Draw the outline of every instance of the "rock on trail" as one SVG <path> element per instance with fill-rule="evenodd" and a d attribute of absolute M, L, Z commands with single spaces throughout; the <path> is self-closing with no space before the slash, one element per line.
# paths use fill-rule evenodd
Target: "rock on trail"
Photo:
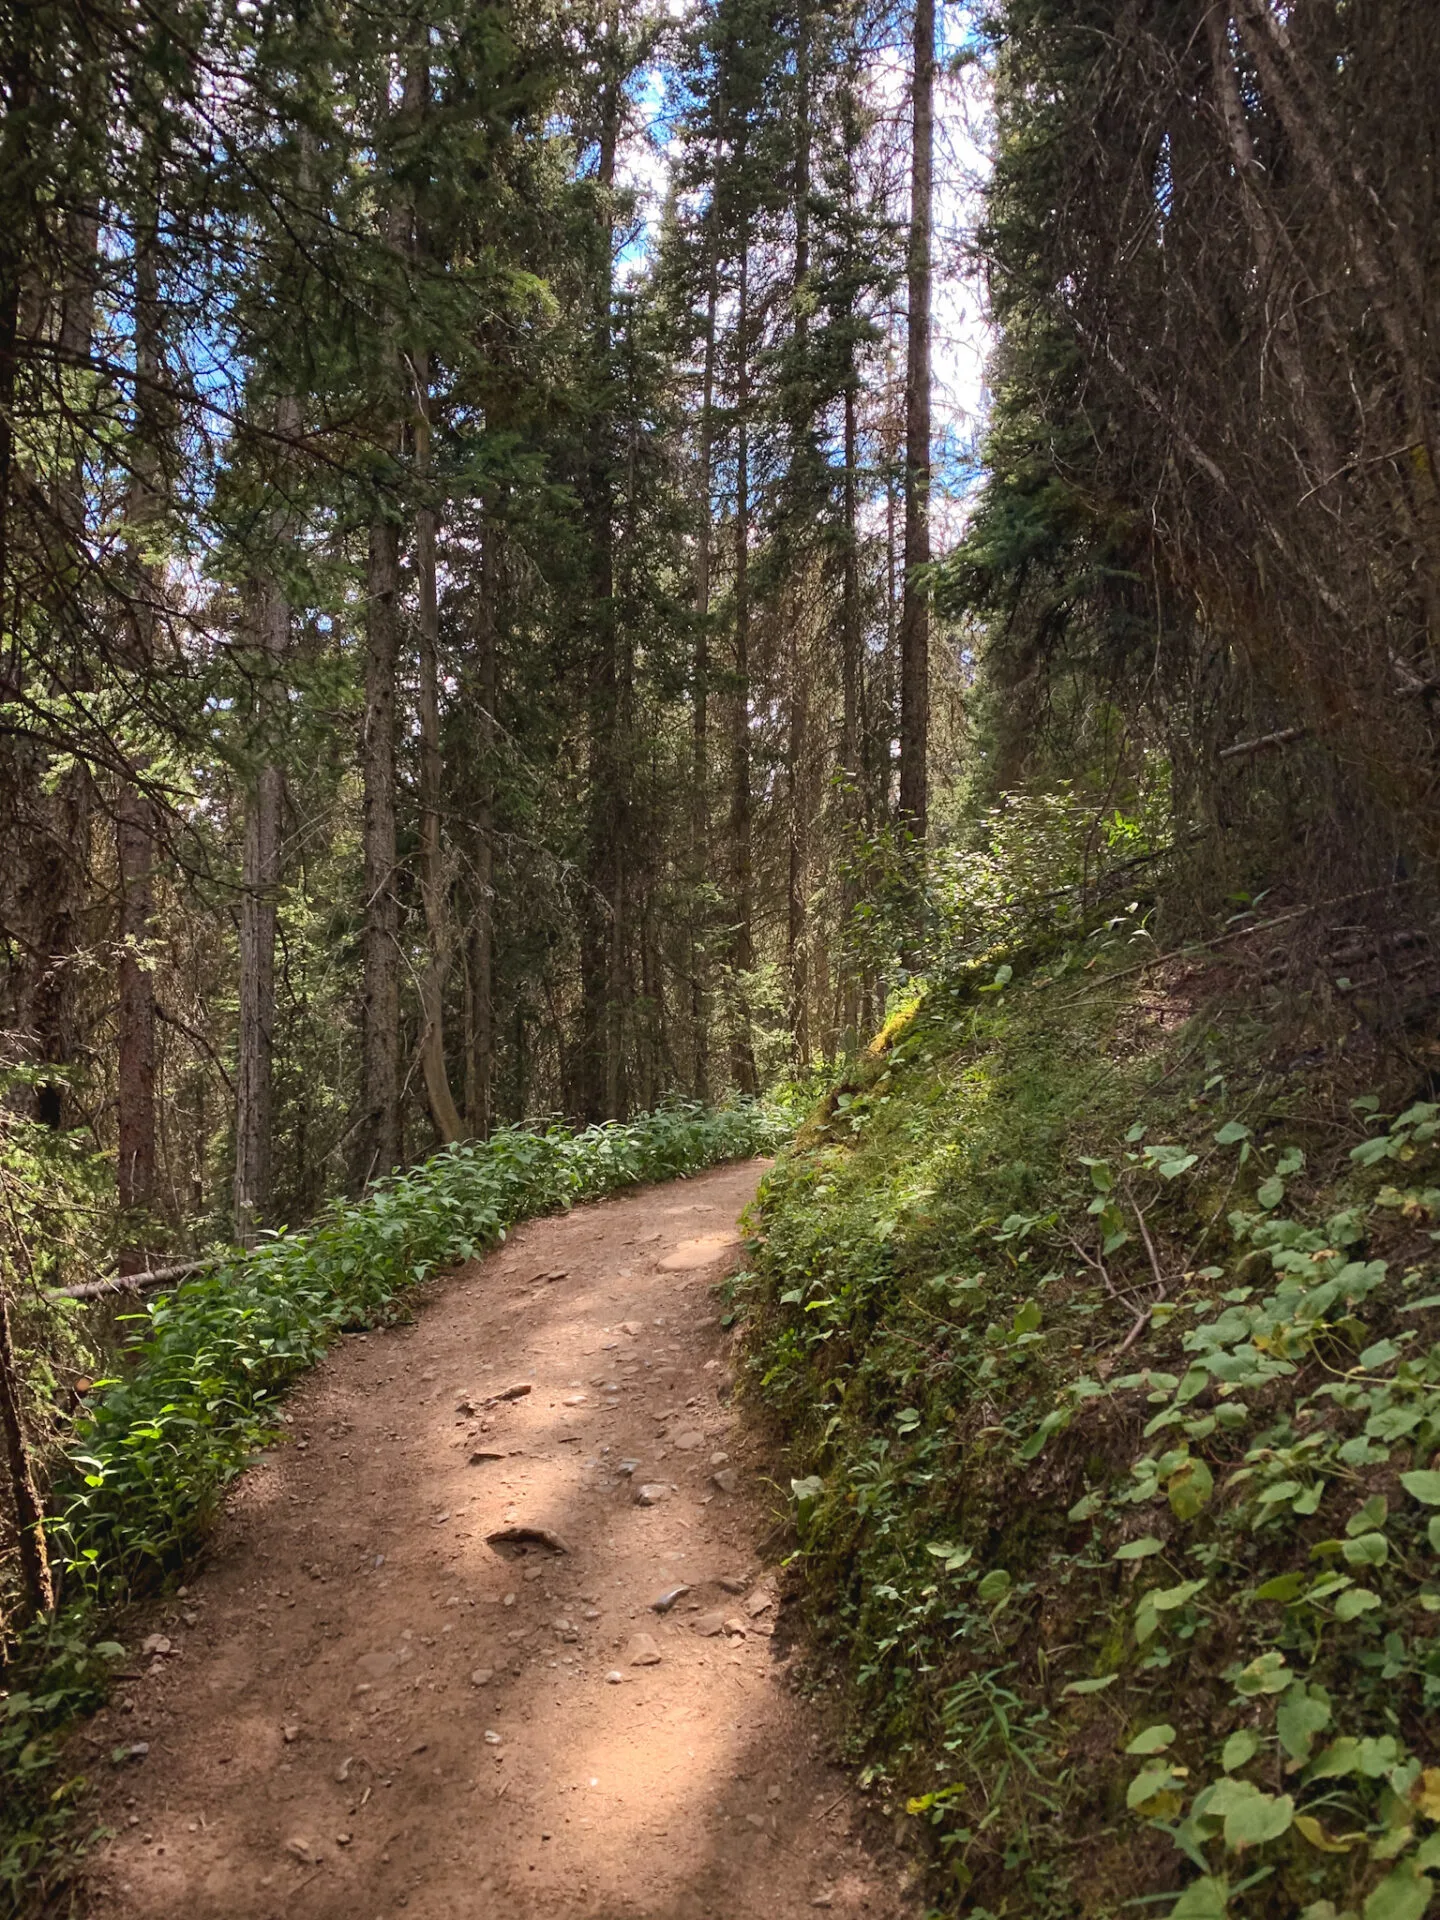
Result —
<path fill-rule="evenodd" d="M 825 1727 L 792 1686 L 775 1634 L 780 1591 L 761 1563 L 763 1457 L 730 1400 L 729 1347 L 711 1289 L 740 1255 L 736 1223 L 762 1168 L 753 1161 L 520 1226 L 500 1251 L 424 1288 L 413 1325 L 347 1338 L 288 1400 L 287 1442 L 236 1487 L 201 1574 L 131 1630 L 151 1665 L 124 1681 L 78 1742 L 112 1838 L 95 1849 L 88 1891 L 90 1915 L 140 1920 L 790 1920 L 822 1908 L 877 1920 L 911 1920 L 922 1908 L 900 1860 L 861 1843 L 861 1800 L 827 1754 Z"/>

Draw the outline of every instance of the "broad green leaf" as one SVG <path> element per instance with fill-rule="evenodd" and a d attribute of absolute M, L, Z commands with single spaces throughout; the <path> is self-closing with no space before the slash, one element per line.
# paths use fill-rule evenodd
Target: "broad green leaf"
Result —
<path fill-rule="evenodd" d="M 1346 1541 L 1343 1547 L 1343 1552 L 1346 1562 L 1353 1565 L 1382 1565 L 1388 1559 L 1389 1543 L 1384 1533 L 1371 1532 Z"/>
<path fill-rule="evenodd" d="M 1256 1590 L 1256 1599 L 1287 1603 L 1298 1597 L 1304 1589 L 1305 1584 L 1304 1575 L 1292 1572 L 1273 1577 Z"/>
<path fill-rule="evenodd" d="M 1011 1576 L 1007 1570 L 997 1568 L 990 1571 L 980 1581 L 976 1590 L 978 1598 L 983 1605 L 994 1606 L 1001 1604 L 1009 1595 L 1012 1584 Z"/>
<path fill-rule="evenodd" d="M 1127 1744 L 1123 1751 L 1129 1756 L 1146 1756 L 1161 1753 L 1173 1745 L 1176 1735 L 1176 1728 L 1166 1723 L 1158 1723 L 1145 1729 Z"/>
<path fill-rule="evenodd" d="M 1293 1759 L 1304 1761 L 1309 1758 L 1315 1736 L 1330 1726 L 1331 1710 L 1327 1701 L 1317 1693 L 1297 1682 L 1288 1689 L 1277 1708 L 1276 1731 L 1287 1754 Z"/>
<path fill-rule="evenodd" d="M 1248 1764 L 1260 1747 L 1260 1737 L 1253 1729 L 1243 1728 L 1235 1731 L 1228 1737 L 1222 1750 L 1221 1764 L 1227 1774 L 1236 1772 Z"/>
<path fill-rule="evenodd" d="M 1232 1119 L 1224 1124 L 1214 1135 L 1215 1143 L 1223 1146 L 1236 1144 L 1251 1137 L 1251 1130 L 1241 1122 Z"/>
<path fill-rule="evenodd" d="M 1348 1623 L 1365 1613 L 1379 1607 L 1382 1603 L 1379 1595 L 1366 1588 L 1352 1588 L 1341 1595 L 1335 1604 L 1335 1616 L 1339 1621 Z"/>
<path fill-rule="evenodd" d="M 1168 1920 L 1225 1920 L 1228 1912 L 1228 1882 L 1225 1878 L 1206 1875 L 1192 1882 L 1183 1890 L 1177 1903 L 1170 1911 Z"/>
<path fill-rule="evenodd" d="M 1251 1697 L 1282 1692 L 1291 1682 L 1293 1676 L 1287 1666 L 1284 1654 L 1275 1649 L 1258 1657 L 1240 1672 L 1235 1681 L 1237 1690 L 1242 1696 Z"/>
<path fill-rule="evenodd" d="M 1103 1676 L 1078 1680 L 1067 1684 L 1062 1690 L 1062 1697 L 1068 1695 L 1085 1696 L 1097 1693 L 1111 1686 L 1119 1677 L 1118 1673 L 1112 1673 Z"/>
<path fill-rule="evenodd" d="M 1207 1504 L 1213 1493 L 1213 1474 L 1204 1459 L 1191 1458 L 1172 1476 L 1167 1485 L 1167 1497 L 1172 1510 L 1180 1520 L 1193 1519 Z"/>
<path fill-rule="evenodd" d="M 1440 1472 L 1428 1470 L 1416 1470 L 1400 1476 L 1401 1484 L 1412 1497 L 1423 1504 L 1430 1506 L 1440 1506 Z"/>
<path fill-rule="evenodd" d="M 1266 1793 L 1248 1781 L 1226 1778 L 1217 1783 L 1211 1791 L 1205 1807 L 1205 1814 L 1222 1817 L 1225 1845 L 1237 1851 L 1278 1838 L 1290 1828 L 1294 1814 L 1294 1801 L 1289 1795 L 1277 1796 Z"/>
<path fill-rule="evenodd" d="M 1170 1793 L 1183 1783 L 1183 1776 L 1177 1775 L 1169 1764 L 1158 1762 L 1144 1769 L 1130 1784 L 1127 1794 L 1127 1806 L 1132 1811 L 1145 1806 L 1162 1794 Z"/>
<path fill-rule="evenodd" d="M 1285 1186 L 1283 1181 L 1272 1174 L 1259 1187 L 1257 1193 L 1257 1202 L 1261 1208 L 1269 1211 L 1280 1205 L 1285 1196 Z"/>
<path fill-rule="evenodd" d="M 1115 1560 L 1124 1562 L 1135 1561 L 1162 1552 L 1162 1542 L 1153 1536 L 1144 1536 L 1123 1544 L 1113 1555 Z"/>
<path fill-rule="evenodd" d="M 1419 1920 L 1429 1905 L 1433 1890 L 1433 1882 L 1409 1861 L 1400 1864 L 1371 1892 L 1364 1903 L 1363 1920 Z"/>

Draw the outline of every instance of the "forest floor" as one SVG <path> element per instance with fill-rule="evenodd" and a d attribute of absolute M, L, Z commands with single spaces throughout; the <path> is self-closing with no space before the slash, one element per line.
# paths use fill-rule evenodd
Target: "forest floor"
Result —
<path fill-rule="evenodd" d="M 885 1920 L 919 1912 L 904 1865 L 866 1839 L 864 1803 L 836 1761 L 825 1709 L 808 1697 L 775 1571 L 764 1566 L 766 1444 L 731 1403 L 730 1346 L 712 1290 L 739 1258 L 738 1223 L 764 1163 L 750 1162 L 522 1225 L 499 1252 L 428 1285 L 411 1324 L 349 1337 L 287 1401 L 289 1439 L 239 1482 L 199 1574 L 139 1624 L 146 1652 L 86 1734 L 109 1838 L 93 1856 L 91 1911 L 136 1920 L 340 1920 L 467 1920 L 468 1916 L 782 1920 L 820 1908 Z M 564 1547 L 486 1539 L 509 1527 L 551 1534 Z"/>

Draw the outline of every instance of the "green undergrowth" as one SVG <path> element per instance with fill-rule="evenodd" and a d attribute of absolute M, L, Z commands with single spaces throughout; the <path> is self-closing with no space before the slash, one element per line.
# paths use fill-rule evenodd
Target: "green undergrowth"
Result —
<path fill-rule="evenodd" d="M 278 1437 L 279 1404 L 287 1387 L 344 1332 L 383 1323 L 404 1311 L 406 1294 L 436 1271 L 495 1246 L 512 1223 L 643 1182 L 665 1180 L 777 1146 L 786 1125 L 764 1106 L 747 1104 L 712 1110 L 682 1105 L 575 1134 L 562 1129 L 502 1131 L 483 1144 L 456 1145 L 330 1212 L 306 1231 L 276 1235 L 249 1254 L 237 1254 L 129 1317 L 133 1336 L 113 1377 L 98 1381 L 76 1428 L 66 1474 L 53 1489 L 51 1546 L 61 1577 L 62 1613 L 13 1648 L 0 1697 L 0 1912 L 54 1912 L 70 1866 L 64 1843 L 84 1780 L 62 1776 L 64 1726 L 100 1699 L 123 1646 L 99 1637 L 119 1604 L 174 1575 L 205 1532 L 226 1487 L 259 1449 Z"/>
<path fill-rule="evenodd" d="M 1134 969 L 1136 928 L 1113 922 L 1096 939 L 942 981 L 891 1022 L 858 1071 L 828 1098 L 762 1186 L 754 1271 L 739 1284 L 754 1388 L 785 1417 L 798 1562 L 814 1620 L 847 1674 L 855 1751 L 882 1803 L 929 1841 L 939 1913 L 1020 1916 L 1417 1920 L 1440 1867 L 1440 1115 L 1413 1047 L 1387 1055 L 1357 1022 L 1282 1028 L 1219 961 Z"/>

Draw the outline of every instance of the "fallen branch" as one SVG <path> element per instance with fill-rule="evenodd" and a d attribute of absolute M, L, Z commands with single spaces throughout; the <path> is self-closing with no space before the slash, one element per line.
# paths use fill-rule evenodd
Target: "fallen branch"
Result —
<path fill-rule="evenodd" d="M 1223 761 L 1245 757 L 1267 750 L 1279 748 L 1306 737 L 1310 729 L 1305 726 L 1292 726 L 1246 741 L 1239 742 L 1219 751 L 1218 758 Z"/>
<path fill-rule="evenodd" d="M 186 1279 L 216 1264 L 225 1256 L 213 1255 L 159 1269 L 48 1290 L 47 1297 L 89 1300 L 116 1295 L 139 1295 L 161 1286 Z"/>

